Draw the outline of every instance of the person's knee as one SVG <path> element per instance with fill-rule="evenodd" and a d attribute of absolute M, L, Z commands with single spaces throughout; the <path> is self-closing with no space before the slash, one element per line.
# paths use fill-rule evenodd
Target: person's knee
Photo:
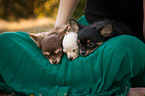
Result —
<path fill-rule="evenodd" d="M 132 47 L 135 46 L 142 46 L 143 44 L 143 42 L 139 39 L 133 36 L 127 35 L 120 35 L 122 36 L 118 36 L 111 39 L 113 40 L 109 40 L 113 43 L 115 43 L 119 46 L 124 46 L 124 48 L 128 46 Z"/>
<path fill-rule="evenodd" d="M 15 32 L 6 32 L 1 34 L 0 33 L 0 38 L 5 37 L 10 37 L 16 34 Z"/>

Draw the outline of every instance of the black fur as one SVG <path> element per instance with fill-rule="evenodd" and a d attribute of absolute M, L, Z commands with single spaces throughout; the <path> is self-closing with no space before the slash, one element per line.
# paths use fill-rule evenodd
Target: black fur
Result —
<path fill-rule="evenodd" d="M 104 19 L 99 21 L 98 21 L 91 25 L 87 26 L 79 25 L 81 24 L 77 23 L 80 28 L 78 35 L 78 41 L 80 42 L 78 42 L 80 46 L 80 52 L 82 56 L 86 56 L 93 52 L 98 46 L 100 46 L 101 43 L 113 37 L 120 35 L 133 35 L 132 31 L 129 26 L 128 26 L 125 24 L 121 22 L 116 20 Z"/>

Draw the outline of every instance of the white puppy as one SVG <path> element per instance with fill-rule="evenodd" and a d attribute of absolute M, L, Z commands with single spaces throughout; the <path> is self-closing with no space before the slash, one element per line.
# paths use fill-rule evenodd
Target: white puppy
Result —
<path fill-rule="evenodd" d="M 77 25 L 75 20 L 73 19 L 71 19 L 70 22 L 70 27 L 68 31 L 68 33 L 67 31 L 64 37 L 62 42 L 63 44 L 62 43 L 63 47 L 63 52 L 67 54 L 68 59 L 71 61 L 75 59 L 79 56 L 79 47 L 77 42 L 77 38 L 78 34 L 77 34 L 79 29 L 78 25 Z"/>

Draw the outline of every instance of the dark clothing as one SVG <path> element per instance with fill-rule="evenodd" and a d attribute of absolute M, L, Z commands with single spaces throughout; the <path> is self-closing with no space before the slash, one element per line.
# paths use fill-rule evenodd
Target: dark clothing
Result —
<path fill-rule="evenodd" d="M 85 16 L 88 22 L 91 24 L 98 20 L 101 16 L 102 19 L 102 17 L 114 19 L 118 19 L 125 23 L 129 26 L 130 26 L 132 30 L 136 37 L 143 37 L 143 1 L 141 0 L 88 0 L 86 5 Z"/>

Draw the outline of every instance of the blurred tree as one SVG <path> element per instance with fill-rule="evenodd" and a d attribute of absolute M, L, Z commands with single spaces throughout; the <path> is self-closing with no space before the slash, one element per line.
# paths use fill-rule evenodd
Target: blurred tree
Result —
<path fill-rule="evenodd" d="M 86 0 L 80 0 L 80 1 L 72 17 L 73 18 L 77 19 L 81 17 L 83 15 L 85 10 L 84 11 L 85 7 L 85 4 Z"/>
<path fill-rule="evenodd" d="M 5 19 L 14 19 L 22 17 L 23 18 L 27 18 L 31 16 L 33 16 L 34 12 L 33 14 L 33 8 L 34 10 L 33 5 L 33 1 L 35 0 L 1 0 L 0 5 L 0 16 Z"/>
<path fill-rule="evenodd" d="M 11 20 L 15 20 L 19 18 L 27 18 L 34 17 L 32 18 L 37 17 L 52 17 L 56 18 L 57 13 L 59 5 L 59 0 L 0 0 L 0 17 L 4 19 Z M 78 6 L 73 15 L 73 18 L 77 18 L 78 19 L 83 13 L 84 12 L 85 0 L 80 0 L 80 2 Z"/>
<path fill-rule="evenodd" d="M 46 0 L 45 2 L 41 2 L 39 1 L 38 3 L 40 4 L 37 4 L 37 5 L 36 4 L 33 4 L 37 6 L 34 8 L 34 12 L 38 17 L 44 17 L 44 16 L 47 16 L 47 17 L 55 17 L 57 13 L 58 10 L 59 0 Z M 42 4 L 42 3 L 44 3 Z M 35 2 L 34 2 L 35 3 Z"/>

